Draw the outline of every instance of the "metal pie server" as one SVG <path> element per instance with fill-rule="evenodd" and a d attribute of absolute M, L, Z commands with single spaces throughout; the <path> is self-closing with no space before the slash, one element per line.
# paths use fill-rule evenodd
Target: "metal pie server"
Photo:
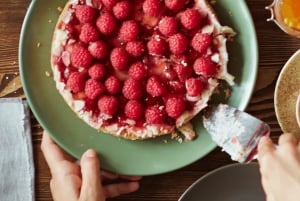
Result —
<path fill-rule="evenodd" d="M 216 106 L 211 108 L 206 111 L 203 118 L 203 122 L 204 126 L 208 132 L 211 136 L 213 141 L 219 146 L 228 154 L 230 155 L 232 160 L 237 161 L 241 163 L 246 163 L 251 161 L 256 158 L 257 150 L 256 148 L 260 138 L 263 136 L 268 136 L 270 133 L 270 129 L 269 125 L 264 122 L 245 112 L 239 110 L 231 106 L 224 104 L 220 104 Z"/>

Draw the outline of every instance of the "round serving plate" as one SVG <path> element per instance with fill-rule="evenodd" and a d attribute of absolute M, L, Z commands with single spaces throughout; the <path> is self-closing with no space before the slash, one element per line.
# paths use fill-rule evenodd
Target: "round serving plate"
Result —
<path fill-rule="evenodd" d="M 194 141 L 181 143 L 168 137 L 160 137 L 156 139 L 140 141 L 133 141 L 117 138 L 104 133 L 99 132 L 89 126 L 80 119 L 75 114 L 64 101 L 56 89 L 54 81 L 52 77 L 46 76 L 47 72 L 51 72 L 50 61 L 50 52 L 52 36 L 54 31 L 55 24 L 60 13 L 57 8 L 63 8 L 66 1 L 62 0 L 53 0 L 49 1 L 39 0 L 33 0 L 26 15 L 22 29 L 19 47 L 19 59 L 22 82 L 25 94 L 34 115 L 41 125 L 52 137 L 57 144 L 74 157 L 79 158 L 84 151 L 89 148 L 93 148 L 99 153 L 103 169 L 121 174 L 132 175 L 148 175 L 159 174 L 179 169 L 200 159 L 213 150 L 216 146 L 202 126 L 201 117 L 195 118 L 193 122 L 198 136 Z M 242 110 L 246 108 L 252 93 L 256 79 L 258 58 L 257 38 L 252 19 L 247 6 L 244 0 L 223 0 L 218 2 L 213 6 L 222 24 L 232 27 L 237 33 L 234 41 L 228 43 L 229 57 L 229 72 L 234 75 L 236 84 L 233 88 L 228 103 Z"/>

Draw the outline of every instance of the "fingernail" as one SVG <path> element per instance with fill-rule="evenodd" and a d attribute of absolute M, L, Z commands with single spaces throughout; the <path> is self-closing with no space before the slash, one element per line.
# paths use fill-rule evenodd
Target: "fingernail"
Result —
<path fill-rule="evenodd" d="M 92 149 L 88 149 L 84 154 L 84 156 L 91 158 L 96 157 L 97 157 L 97 153 Z"/>

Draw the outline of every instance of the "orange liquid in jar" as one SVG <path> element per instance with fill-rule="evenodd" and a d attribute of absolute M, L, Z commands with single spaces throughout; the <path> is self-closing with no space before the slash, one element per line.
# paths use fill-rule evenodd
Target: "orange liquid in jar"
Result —
<path fill-rule="evenodd" d="M 300 0 L 281 0 L 280 5 L 281 10 L 281 14 L 285 24 L 291 28 L 294 29 L 300 30 Z"/>

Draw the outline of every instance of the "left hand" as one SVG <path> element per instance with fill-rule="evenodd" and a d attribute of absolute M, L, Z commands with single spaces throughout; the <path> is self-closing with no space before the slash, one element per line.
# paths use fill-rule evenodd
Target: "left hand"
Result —
<path fill-rule="evenodd" d="M 71 157 L 58 147 L 46 132 L 44 132 L 41 147 L 46 160 L 49 166 L 52 176 L 50 183 L 50 187 L 54 201 L 101 201 L 124 194 L 130 193 L 138 190 L 140 177 L 138 176 L 121 176 L 103 171 L 100 170 L 100 162 L 95 151 L 91 149 L 87 150 L 82 156 L 80 161 L 80 165 L 76 163 L 76 160 Z M 102 183 L 107 180 L 115 180 L 118 179 L 124 179 L 128 181 L 117 183 L 110 183 L 106 185 Z"/>

